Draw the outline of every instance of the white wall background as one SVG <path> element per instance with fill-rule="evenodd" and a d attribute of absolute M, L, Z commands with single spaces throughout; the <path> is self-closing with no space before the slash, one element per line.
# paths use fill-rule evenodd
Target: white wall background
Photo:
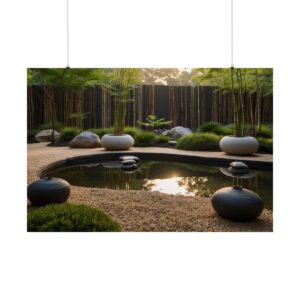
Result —
<path fill-rule="evenodd" d="M 0 204 L 1 244 L 0 249 L 1 299 L 108 299 L 173 299 L 231 299 L 299 299 L 300 293 L 297 287 L 299 275 L 299 197 L 297 192 L 299 163 L 299 96 L 298 92 L 299 80 L 299 0 L 235 0 L 235 67 L 274 67 L 275 136 L 274 191 L 274 233 L 236 233 L 136 234 L 132 233 L 110 234 L 26 234 L 26 67 L 66 67 L 66 0 L 2 0 L 0 12 L 1 45 L 0 49 L 1 161 L 0 182 L 1 189 Z M 148 67 L 230 67 L 230 0 L 70 0 L 70 67 L 118 67 L 125 66 Z"/>

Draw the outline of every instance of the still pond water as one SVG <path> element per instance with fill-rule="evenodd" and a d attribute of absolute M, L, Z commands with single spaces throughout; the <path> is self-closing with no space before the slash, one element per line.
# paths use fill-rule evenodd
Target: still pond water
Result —
<path fill-rule="evenodd" d="M 70 184 L 77 186 L 129 190 L 139 190 L 158 191 L 162 193 L 176 195 L 190 196 L 211 197 L 214 192 L 223 187 L 232 186 L 233 182 L 233 178 L 224 175 L 219 167 L 197 164 L 169 162 L 163 161 L 150 161 L 144 160 L 139 163 L 138 168 L 132 172 L 126 172 L 121 169 L 119 161 L 109 161 L 78 165 L 57 169 L 55 171 L 49 172 L 45 175 L 66 179 Z M 262 198 L 265 204 L 265 208 L 272 209 L 273 204 L 272 185 L 272 172 L 257 170 L 254 177 L 246 179 L 239 179 L 239 184 L 246 188 L 258 193 Z"/>

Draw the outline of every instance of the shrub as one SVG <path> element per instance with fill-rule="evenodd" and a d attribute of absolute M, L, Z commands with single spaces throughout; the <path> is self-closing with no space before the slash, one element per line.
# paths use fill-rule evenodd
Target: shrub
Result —
<path fill-rule="evenodd" d="M 214 133 L 218 135 L 231 135 L 234 133 L 234 129 L 233 124 L 225 125 L 224 126 L 219 123 L 215 122 L 208 122 L 203 124 L 202 124 L 199 129 L 200 132 L 205 132 Z"/>
<path fill-rule="evenodd" d="M 209 122 L 202 124 L 199 129 L 201 133 L 202 132 L 209 132 L 213 133 L 220 132 L 221 130 L 222 125 L 220 123 L 216 122 Z"/>
<path fill-rule="evenodd" d="M 258 141 L 260 146 L 259 147 L 259 151 L 270 153 L 273 153 L 273 140 L 272 138 L 268 138 L 258 137 L 257 139 Z"/>
<path fill-rule="evenodd" d="M 140 147 L 145 147 L 154 146 L 156 142 L 156 136 L 153 132 L 149 132 L 143 131 L 142 132 L 137 135 L 136 134 L 135 141 L 135 146 Z"/>
<path fill-rule="evenodd" d="M 50 123 L 47 123 L 40 125 L 40 129 L 43 130 L 49 129 L 53 129 L 53 125 L 51 121 Z M 60 131 L 63 127 L 63 125 L 59 122 L 54 122 L 54 129 Z"/>
<path fill-rule="evenodd" d="M 234 133 L 234 124 L 230 124 L 226 125 L 223 125 L 222 128 L 223 132 L 219 134 L 222 135 L 233 135 Z"/>
<path fill-rule="evenodd" d="M 170 141 L 171 138 L 169 136 L 163 135 L 157 135 L 156 138 L 156 142 L 159 143 L 168 143 L 166 142 Z"/>
<path fill-rule="evenodd" d="M 81 132 L 80 131 L 78 128 L 74 127 L 65 127 L 61 132 L 60 136 L 59 138 L 61 142 L 66 142 L 71 140 L 77 135 Z"/>
<path fill-rule="evenodd" d="M 176 147 L 177 149 L 190 150 L 198 151 L 199 150 L 218 150 L 219 148 L 219 143 L 222 136 L 217 135 L 213 133 L 192 133 L 194 134 L 187 135 L 179 139 Z"/>
<path fill-rule="evenodd" d="M 124 132 L 125 134 L 129 134 L 130 135 L 135 139 L 136 136 L 142 133 L 142 130 L 138 128 L 134 127 L 125 127 Z"/>
<path fill-rule="evenodd" d="M 39 129 L 28 129 L 27 132 L 27 141 L 34 141 L 35 139 L 35 135 L 41 130 Z"/>
<path fill-rule="evenodd" d="M 109 232 L 114 231 L 121 231 L 120 225 L 118 224 L 100 210 L 82 205 L 77 205 L 65 203 L 63 204 L 51 204 L 40 208 L 34 209 L 28 212 L 27 221 L 27 230 L 31 232 L 35 231 L 40 232 L 77 232 L 100 231 L 105 231 Z"/>
<path fill-rule="evenodd" d="M 271 139 L 273 136 L 273 131 L 272 124 L 265 124 L 261 125 L 261 130 L 257 133 L 257 137 L 267 138 Z"/>
<path fill-rule="evenodd" d="M 98 135 L 100 137 L 98 138 L 102 138 L 105 134 L 112 134 L 113 132 L 113 128 L 91 128 L 87 130 L 91 132 L 92 132 Z"/>

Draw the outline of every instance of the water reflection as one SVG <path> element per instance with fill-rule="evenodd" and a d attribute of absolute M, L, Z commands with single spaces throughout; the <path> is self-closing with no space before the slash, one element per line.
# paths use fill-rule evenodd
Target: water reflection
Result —
<path fill-rule="evenodd" d="M 223 174 L 218 167 L 196 164 L 189 164 L 172 162 L 150 161 L 141 161 L 137 170 L 133 172 L 123 172 L 118 161 L 109 161 L 96 164 L 80 165 L 64 168 L 46 175 L 63 178 L 73 185 L 91 187 L 106 188 L 128 190 L 139 190 L 143 189 L 151 191 L 157 191 L 168 194 L 175 195 L 209 197 L 220 188 L 232 185 L 234 179 Z M 243 178 L 238 178 L 238 184 L 259 194 L 265 202 L 265 207 L 272 209 L 272 171 L 255 171 L 255 177 L 247 176 Z"/>

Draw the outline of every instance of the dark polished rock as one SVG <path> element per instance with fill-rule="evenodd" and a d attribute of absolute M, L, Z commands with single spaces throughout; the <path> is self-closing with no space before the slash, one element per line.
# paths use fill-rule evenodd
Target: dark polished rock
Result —
<path fill-rule="evenodd" d="M 261 213 L 263 209 L 263 202 L 259 195 L 247 189 L 245 189 L 239 186 L 232 187 L 227 187 L 220 189 L 213 194 L 212 199 L 212 205 L 215 210 L 221 217 L 234 221 L 251 221 L 257 218 Z"/>
<path fill-rule="evenodd" d="M 133 170 L 137 168 L 138 167 L 137 164 L 130 164 L 128 165 L 122 165 L 121 169 L 122 168 L 124 170 Z"/>
<path fill-rule="evenodd" d="M 123 160 L 122 159 L 121 164 L 124 165 L 136 164 L 136 161 L 134 160 Z"/>
<path fill-rule="evenodd" d="M 257 172 L 255 171 L 249 170 L 251 171 L 244 173 L 246 172 L 241 173 L 233 172 L 228 169 L 230 168 L 222 168 L 222 167 L 218 169 L 225 175 L 229 177 L 236 178 L 252 178 L 256 176 L 257 174 Z"/>
<path fill-rule="evenodd" d="M 236 162 L 231 162 L 228 169 L 231 172 L 237 174 L 245 174 L 250 172 L 248 171 L 250 171 L 248 167 L 245 163 L 238 161 L 234 161 Z"/>
<path fill-rule="evenodd" d="M 33 205 L 37 206 L 41 206 L 53 203 L 62 203 L 66 202 L 69 197 L 70 193 L 70 186 L 68 182 L 59 178 L 47 177 L 42 179 L 35 181 L 30 184 L 27 189 L 27 196 L 29 200 Z"/>

